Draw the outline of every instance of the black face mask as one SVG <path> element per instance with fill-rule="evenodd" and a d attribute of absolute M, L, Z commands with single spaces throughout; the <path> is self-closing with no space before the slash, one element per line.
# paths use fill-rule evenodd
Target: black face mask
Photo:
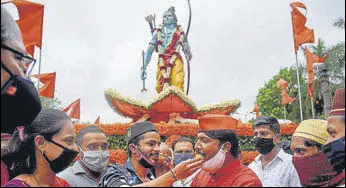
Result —
<path fill-rule="evenodd" d="M 16 127 L 29 125 L 36 117 L 42 109 L 41 102 L 38 92 L 34 85 L 34 83 L 20 76 L 13 74 L 1 61 L 1 66 L 4 70 L 10 74 L 10 78 L 4 85 L 1 89 L 1 133 L 7 133 L 12 134 Z"/>
<path fill-rule="evenodd" d="M 78 154 L 80 152 L 66 148 L 63 146 L 51 140 L 48 142 L 50 142 L 63 149 L 63 152 L 55 159 L 53 161 L 49 160 L 47 156 L 46 156 L 44 152 L 43 155 L 46 160 L 49 164 L 52 171 L 57 174 L 58 173 L 64 170 L 71 164 Z"/>
<path fill-rule="evenodd" d="M 255 137 L 254 144 L 256 148 L 259 152 L 260 153 L 264 155 L 265 155 L 271 152 L 275 146 L 273 139 L 274 138 L 263 138 L 257 137 L 256 139 Z"/>
<path fill-rule="evenodd" d="M 324 146 L 323 147 L 323 152 L 327 155 L 329 163 L 333 166 L 333 168 L 336 172 L 341 173 L 345 168 L 345 143 L 344 145 L 345 140 L 345 136 L 332 142 Z"/>

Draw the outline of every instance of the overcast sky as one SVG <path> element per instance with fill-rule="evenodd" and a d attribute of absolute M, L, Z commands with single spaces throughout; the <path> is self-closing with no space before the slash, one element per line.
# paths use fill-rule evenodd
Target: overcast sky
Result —
<path fill-rule="evenodd" d="M 81 121 L 88 121 L 93 122 L 100 114 L 102 123 L 126 122 L 128 120 L 121 117 L 112 110 L 105 99 L 104 92 L 107 88 L 113 88 L 124 95 L 140 100 L 147 101 L 156 95 L 155 87 L 157 54 L 154 54 L 148 69 L 148 78 L 146 82 L 148 93 L 141 93 L 142 83 L 140 78 L 141 56 L 142 49 L 146 49 L 151 37 L 148 24 L 143 17 L 155 13 L 157 26 L 161 21 L 163 12 L 171 6 L 175 6 L 179 22 L 186 30 L 189 16 L 187 0 L 105 0 L 101 1 L 89 0 L 49 0 L 45 1 L 35 0 L 45 4 L 41 73 L 57 72 L 56 89 L 55 95 L 62 103 L 64 108 L 77 98 L 81 98 Z M 294 1 L 279 0 L 191 0 L 192 10 L 192 22 L 188 38 L 192 49 L 190 96 L 198 106 L 236 98 L 241 100 L 242 105 L 238 112 L 244 114 L 252 111 L 259 88 L 282 68 L 295 65 L 291 19 L 289 3 Z M 345 15 L 345 0 L 304 0 L 303 2 L 308 8 L 307 19 L 307 26 L 314 29 L 316 38 L 322 38 L 329 46 L 341 41 L 345 41 L 345 30 L 340 30 L 332 26 L 337 18 Z M 244 120 L 245 116 L 239 116 Z"/>

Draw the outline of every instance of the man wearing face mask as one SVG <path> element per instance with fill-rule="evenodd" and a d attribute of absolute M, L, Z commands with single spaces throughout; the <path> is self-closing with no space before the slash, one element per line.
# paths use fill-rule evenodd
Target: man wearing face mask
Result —
<path fill-rule="evenodd" d="M 329 137 L 326 143 L 323 147 L 323 152 L 327 155 L 329 162 L 333 167 L 336 172 L 345 178 L 345 88 L 336 90 L 333 100 L 332 109 L 330 113 L 329 113 L 327 129 Z M 345 185 L 345 181 L 344 183 L 339 185 Z"/>
<path fill-rule="evenodd" d="M 35 63 L 34 59 L 27 55 L 21 34 L 17 24 L 13 18 L 5 8 L 1 7 L 1 156 L 6 149 L 8 141 L 10 140 L 11 135 L 18 126 L 26 126 L 32 122 L 41 110 L 41 103 L 38 92 L 31 81 L 27 80 Z M 5 165 L 1 161 L 1 185 L 7 182 L 8 178 Z M 30 69 L 25 68 L 25 64 L 29 65 Z"/>
<path fill-rule="evenodd" d="M 293 135 L 291 148 L 294 153 L 293 163 L 298 173 L 302 186 L 307 187 L 332 187 L 340 185 L 345 179 L 344 175 L 337 175 L 337 172 L 335 172 L 330 164 L 329 164 L 327 156 L 323 153 L 322 148 L 323 144 L 325 144 L 328 138 L 327 127 L 327 121 L 323 120 L 304 120 L 298 127 Z"/>
<path fill-rule="evenodd" d="M 241 164 L 238 158 L 239 150 L 239 146 L 237 136 L 235 131 L 238 124 L 238 120 L 226 115 L 207 115 L 200 118 L 199 121 L 200 130 L 197 137 L 198 139 L 195 148 L 197 155 L 201 155 L 205 158 L 205 162 L 202 164 L 201 171 L 196 175 L 191 184 L 191 187 L 262 187 L 261 182 L 253 171 L 247 167 Z"/>
<path fill-rule="evenodd" d="M 172 186 L 173 183 L 178 180 L 184 179 L 200 168 L 202 162 L 198 159 L 195 159 L 183 162 L 159 177 L 158 178 L 153 174 L 151 169 L 157 166 L 159 157 L 160 148 L 159 146 L 161 141 L 160 136 L 154 125 L 150 122 L 138 122 L 131 126 L 126 133 L 129 157 L 124 167 L 117 165 L 111 165 L 107 167 L 105 173 L 102 175 L 101 180 L 98 186 L 103 187 L 112 187 L 139 186 L 143 187 L 160 186 Z"/>
<path fill-rule="evenodd" d="M 292 156 L 288 154 L 279 148 L 280 138 L 280 125 L 276 118 L 267 116 L 263 116 L 256 119 L 253 124 L 254 134 L 255 138 L 254 142 L 256 149 L 260 154 L 249 166 L 257 175 L 261 181 L 264 187 L 270 186 L 279 187 L 301 187 L 298 175 L 292 163 Z"/>
<path fill-rule="evenodd" d="M 174 142 L 172 146 L 174 154 L 174 160 L 173 164 L 176 165 L 180 164 L 182 162 L 187 160 L 192 159 L 195 157 L 194 143 L 192 139 L 186 137 L 182 137 L 180 138 Z M 173 186 L 174 187 L 190 187 L 190 185 L 195 176 L 199 173 L 200 169 L 193 174 L 187 178 L 183 180 L 180 180 L 174 183 Z"/>
<path fill-rule="evenodd" d="M 75 164 L 57 175 L 64 179 L 69 183 L 71 187 L 97 187 L 98 183 L 103 172 L 108 163 L 109 159 L 109 153 L 106 135 L 104 134 L 103 130 L 93 124 L 82 129 L 77 136 L 76 143 L 80 149 L 80 153 L 81 157 L 79 161 L 75 162 Z"/>

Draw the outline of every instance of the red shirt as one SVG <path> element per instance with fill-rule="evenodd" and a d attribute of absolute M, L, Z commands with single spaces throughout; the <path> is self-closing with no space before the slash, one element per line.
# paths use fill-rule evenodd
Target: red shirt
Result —
<path fill-rule="evenodd" d="M 201 170 L 196 176 L 191 184 L 191 187 L 262 187 L 261 182 L 255 173 L 249 168 L 241 164 L 239 159 L 231 160 L 226 160 L 224 166 L 220 169 L 214 174 Z"/>

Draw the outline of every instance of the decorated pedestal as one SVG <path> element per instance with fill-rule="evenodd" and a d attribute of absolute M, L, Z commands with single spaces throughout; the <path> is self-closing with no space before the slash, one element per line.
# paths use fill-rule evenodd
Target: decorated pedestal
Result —
<path fill-rule="evenodd" d="M 132 122 L 149 120 L 154 123 L 167 122 L 181 122 L 179 123 L 193 122 L 198 119 L 198 117 L 208 114 L 216 114 L 229 115 L 233 111 L 240 106 L 240 100 L 236 99 L 222 102 L 216 104 L 197 107 L 193 100 L 184 93 L 177 87 L 172 86 L 169 87 L 159 94 L 148 103 L 147 104 L 143 102 L 133 99 L 124 96 L 112 89 L 105 90 L 105 97 L 109 104 L 116 112 L 124 117 L 130 118 L 134 121 Z"/>

